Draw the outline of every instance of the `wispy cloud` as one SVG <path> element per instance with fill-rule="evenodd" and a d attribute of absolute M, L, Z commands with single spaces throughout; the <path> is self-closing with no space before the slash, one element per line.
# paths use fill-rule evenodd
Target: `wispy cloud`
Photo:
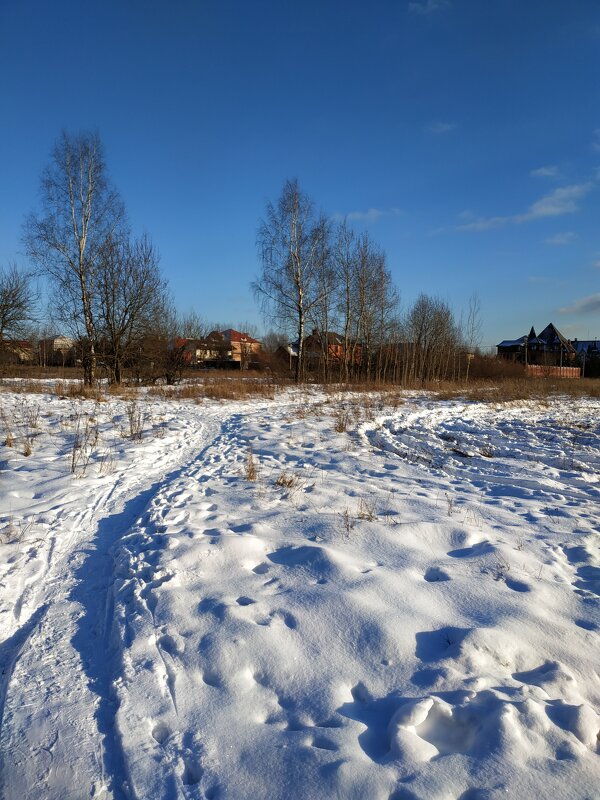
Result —
<path fill-rule="evenodd" d="M 600 311 L 600 293 L 597 293 L 580 299 L 580 300 L 574 302 L 571 306 L 567 306 L 559 309 L 560 314 L 580 314 L 595 313 Z"/>
<path fill-rule="evenodd" d="M 456 123 L 437 121 L 439 122 L 431 123 L 425 126 L 425 129 L 427 133 L 438 136 L 447 134 L 455 130 L 457 127 Z"/>
<path fill-rule="evenodd" d="M 597 152 L 600 152 L 600 128 L 598 128 L 594 130 L 593 134 L 592 149 Z"/>
<path fill-rule="evenodd" d="M 530 175 L 533 177 L 545 178 L 550 177 L 556 177 L 559 171 L 557 165 L 546 165 L 530 171 Z"/>
<path fill-rule="evenodd" d="M 517 218 L 518 222 L 526 221 L 538 218 L 560 216 L 565 214 L 576 213 L 579 209 L 578 203 L 593 187 L 592 181 L 589 181 L 582 184 L 577 184 L 565 187 L 558 188 L 551 193 L 545 196 L 533 204 L 527 213 Z"/>
<path fill-rule="evenodd" d="M 526 212 L 521 214 L 482 218 L 457 226 L 457 230 L 468 231 L 482 231 L 502 227 L 508 224 L 519 224 L 538 219 L 553 217 L 576 213 L 579 209 L 579 202 L 593 187 L 593 183 L 589 181 L 585 183 L 558 188 L 532 204 Z"/>
<path fill-rule="evenodd" d="M 449 0 L 414 0 L 413 2 L 409 2 L 408 9 L 410 13 L 425 16 L 450 6 Z"/>
<path fill-rule="evenodd" d="M 569 244 L 577 238 L 577 234 L 573 232 L 561 232 L 563 233 L 558 233 L 544 240 L 544 243 L 553 246 L 564 246 Z"/>
<path fill-rule="evenodd" d="M 353 211 L 346 214 L 336 213 L 332 215 L 332 219 L 336 221 L 342 221 L 345 219 L 349 221 L 366 222 L 373 222 L 383 217 L 397 217 L 403 214 L 402 210 L 394 207 L 395 208 L 386 209 L 370 208 L 366 211 Z"/>

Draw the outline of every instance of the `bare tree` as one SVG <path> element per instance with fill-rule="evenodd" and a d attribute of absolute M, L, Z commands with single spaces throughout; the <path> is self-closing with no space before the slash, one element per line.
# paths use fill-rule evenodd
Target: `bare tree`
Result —
<path fill-rule="evenodd" d="M 297 180 L 287 180 L 276 205 L 268 203 L 265 219 L 260 223 L 257 239 L 262 265 L 261 276 L 251 285 L 255 294 L 260 300 L 265 311 L 273 313 L 275 319 L 288 328 L 294 329 L 298 338 L 298 357 L 296 363 L 295 382 L 300 382 L 304 375 L 304 348 L 305 328 L 310 313 L 320 298 L 317 279 L 321 246 L 322 227 L 315 218 L 313 201 L 300 190 Z"/>
<path fill-rule="evenodd" d="M 190 339 L 204 339 L 208 334 L 210 330 L 208 323 L 193 309 L 180 317 L 178 328 L 179 333 L 183 338 Z"/>
<path fill-rule="evenodd" d="M 356 305 L 354 301 L 354 278 L 356 271 L 356 241 L 354 232 L 344 220 L 337 229 L 333 249 L 333 261 L 336 277 L 336 300 L 337 312 L 342 326 L 343 356 L 340 366 L 341 376 L 348 383 L 350 372 L 354 367 L 354 359 L 351 352 L 352 342 L 352 335 L 355 325 Z"/>
<path fill-rule="evenodd" d="M 385 254 L 372 241 L 366 232 L 356 239 L 356 248 L 353 263 L 352 291 L 354 307 L 353 314 L 355 332 L 352 348 L 352 360 L 355 361 L 355 354 L 359 341 L 361 348 L 361 361 L 364 369 L 368 375 L 381 379 L 380 361 L 384 352 L 383 348 L 387 334 L 387 327 L 391 314 L 396 311 L 397 297 L 389 272 L 386 267 Z"/>
<path fill-rule="evenodd" d="M 141 346 L 142 339 L 150 330 L 165 293 L 166 286 L 159 269 L 159 256 L 149 238 L 145 236 L 132 242 L 125 238 L 109 238 L 102 248 L 98 274 L 98 291 L 99 297 L 98 332 L 101 336 L 106 349 L 105 355 L 107 359 L 113 383 L 121 383 L 123 366 Z"/>
<path fill-rule="evenodd" d="M 408 313 L 406 324 L 407 335 L 410 343 L 410 350 L 405 377 L 409 380 L 417 380 L 423 383 L 430 380 L 438 380 L 449 377 L 453 373 L 460 340 L 459 332 L 451 308 L 441 300 L 421 293 Z"/>
<path fill-rule="evenodd" d="M 475 350 L 479 345 L 481 341 L 481 334 L 480 301 L 478 296 L 475 292 L 469 299 L 466 324 L 464 334 L 467 346 L 466 361 L 465 382 L 468 383 L 469 378 L 470 366 Z"/>
<path fill-rule="evenodd" d="M 315 252 L 315 301 L 308 314 L 319 344 L 322 373 L 323 380 L 328 383 L 330 376 L 330 345 L 331 333 L 336 323 L 335 317 L 337 282 L 337 275 L 334 267 L 330 225 L 324 216 L 320 216 L 315 226 L 314 233 L 316 241 Z"/>
<path fill-rule="evenodd" d="M 16 265 L 12 264 L 6 270 L 0 266 L 0 348 L 6 337 L 19 337 L 25 329 L 27 324 L 32 321 L 35 301 L 35 296 L 30 283 L 30 277 L 24 272 L 19 270 Z"/>
<path fill-rule="evenodd" d="M 270 329 L 262 338 L 262 348 L 264 352 L 272 354 L 276 352 L 281 347 L 285 347 L 288 342 L 288 337 L 283 333 Z"/>
<path fill-rule="evenodd" d="M 24 237 L 28 253 L 33 262 L 49 277 L 57 311 L 62 320 L 86 344 L 83 361 L 85 384 L 93 384 L 96 364 L 98 280 L 99 263 L 102 249 L 124 224 L 124 207 L 118 194 L 108 180 L 101 143 L 97 134 L 85 133 L 74 135 L 63 132 L 53 150 L 50 164 L 43 172 L 41 180 L 41 213 L 29 215 L 26 221 Z"/>

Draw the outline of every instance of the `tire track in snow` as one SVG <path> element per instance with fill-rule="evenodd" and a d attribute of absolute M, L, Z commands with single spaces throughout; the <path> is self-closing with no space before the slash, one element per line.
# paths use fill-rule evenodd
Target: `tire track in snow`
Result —
<path fill-rule="evenodd" d="M 2 740 L 2 726 L 6 696 L 11 677 L 20 654 L 25 647 L 36 626 L 40 624 L 47 610 L 47 605 L 41 605 L 31 616 L 24 625 L 19 628 L 7 639 L 0 646 L 0 744 Z M 2 774 L 3 750 L 0 746 L 0 777 Z M 2 782 L 0 778 L 0 790 L 2 787 Z"/>
<path fill-rule="evenodd" d="M 112 613 L 113 549 L 163 486 L 170 484 L 189 467 L 201 461 L 216 432 L 216 426 L 222 414 L 217 412 L 204 417 L 202 427 L 184 449 L 183 462 L 167 475 L 127 500 L 133 488 L 121 472 L 112 487 L 83 512 L 75 515 L 69 545 L 82 526 L 94 531 L 73 554 L 62 544 L 60 557 L 45 573 L 44 587 L 35 597 L 47 595 L 43 617 L 36 611 L 22 628 L 28 635 L 10 637 L 4 651 L 11 666 L 4 677 L 3 708 L 8 710 L 1 733 L 0 747 L 6 755 L 0 780 L 7 800 L 13 797 L 42 798 L 81 799 L 84 783 L 91 782 L 89 796 L 115 799 L 128 797 L 120 746 L 114 731 L 115 706 L 111 696 L 113 653 L 110 648 Z M 52 577 L 65 573 L 65 560 L 71 577 L 54 588 Z M 114 512 L 98 519 L 98 511 L 108 504 Z M 19 678 L 12 697 L 10 683 L 18 666 Z M 205 444 L 200 453 L 189 459 L 189 451 L 199 444 Z M 72 725 L 64 725 L 64 706 L 70 706 L 69 719 Z M 87 730 L 81 730 L 81 719 L 87 722 Z"/>

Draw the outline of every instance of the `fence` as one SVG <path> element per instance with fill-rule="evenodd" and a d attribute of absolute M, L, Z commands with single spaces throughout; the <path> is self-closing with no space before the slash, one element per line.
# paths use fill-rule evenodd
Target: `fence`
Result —
<path fill-rule="evenodd" d="M 529 377 L 556 378 L 565 378 L 576 379 L 581 377 L 581 369 L 578 367 L 564 367 L 556 366 L 534 365 L 527 365 L 527 374 Z"/>

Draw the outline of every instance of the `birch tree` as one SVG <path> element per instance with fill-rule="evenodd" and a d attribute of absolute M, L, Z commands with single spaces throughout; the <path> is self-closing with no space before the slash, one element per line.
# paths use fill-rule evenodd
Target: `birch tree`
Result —
<path fill-rule="evenodd" d="M 304 378 L 304 346 L 305 330 L 310 314 L 321 297 L 318 281 L 323 232 L 325 228 L 316 217 L 312 200 L 301 191 L 296 179 L 285 182 L 281 195 L 277 203 L 267 205 L 265 217 L 259 225 L 257 241 L 261 263 L 261 274 L 252 285 L 253 290 L 267 314 L 271 315 L 287 328 L 295 331 L 298 339 L 298 355 L 296 363 L 295 379 L 298 384 Z"/>
<path fill-rule="evenodd" d="M 41 180 L 41 211 L 30 215 L 26 221 L 24 238 L 28 254 L 34 263 L 49 279 L 56 314 L 84 345 L 83 363 L 85 384 L 90 385 L 94 382 L 98 331 L 98 276 L 102 249 L 111 237 L 115 237 L 124 224 L 124 207 L 118 194 L 108 179 L 101 142 L 97 134 L 85 133 L 74 135 L 63 132 L 53 150 L 50 163 L 43 173 Z"/>

